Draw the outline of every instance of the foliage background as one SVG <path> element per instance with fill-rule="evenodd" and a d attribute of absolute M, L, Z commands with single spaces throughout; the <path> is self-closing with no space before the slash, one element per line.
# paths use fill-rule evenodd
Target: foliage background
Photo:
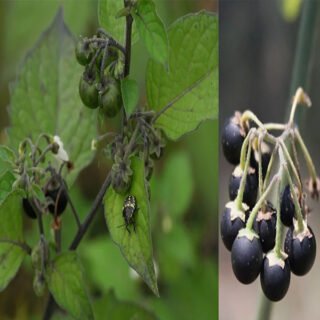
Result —
<path fill-rule="evenodd" d="M 245 1 L 223 0 L 219 2 L 220 32 L 220 117 L 221 128 L 226 120 L 236 110 L 250 109 L 264 122 L 284 122 L 289 100 L 289 93 L 300 18 L 299 13 L 296 18 L 285 15 L 284 5 L 297 3 L 301 1 Z M 219 311 L 221 320 L 255 319 L 259 303 L 259 296 L 261 291 L 259 277 L 252 285 L 244 286 L 238 282 L 232 272 L 230 254 L 221 243 L 219 258 Z M 290 287 L 286 296 L 281 302 L 274 304 L 271 319 L 300 319 L 306 317 L 313 319 L 318 318 L 320 313 L 319 297 L 320 293 L 320 258 L 318 253 L 314 267 L 306 276 L 300 278 L 292 275 Z M 310 66 L 309 88 L 305 88 L 313 103 L 312 109 L 304 110 L 300 127 L 300 131 L 312 155 L 317 171 L 320 172 L 320 143 L 319 128 L 320 110 L 319 106 L 320 98 L 319 86 L 320 82 L 320 40 L 319 33 L 320 21 L 318 13 L 318 20 L 312 55 L 313 59 Z M 224 206 L 228 199 L 227 189 L 229 177 L 232 171 L 232 167 L 226 163 L 220 146 L 220 173 L 219 184 L 220 188 L 219 209 L 221 215 Z M 319 204 L 314 201 L 308 201 L 312 210 L 309 220 L 319 244 L 320 227 Z"/>
<path fill-rule="evenodd" d="M 79 252 L 86 271 L 87 282 L 92 294 L 97 297 L 106 297 L 112 287 L 117 299 L 135 302 L 146 307 L 161 319 L 217 319 L 217 249 L 218 245 L 217 232 L 217 175 L 218 121 L 203 124 L 198 131 L 169 146 L 163 158 L 157 163 L 155 177 L 152 183 L 152 221 L 154 249 L 160 271 L 159 279 L 161 299 L 155 298 L 142 282 L 134 278 L 121 254 L 106 234 L 106 229 L 102 214 L 100 214 L 89 234 L 80 246 Z M 0 28 L 2 36 L 0 40 L 0 142 L 5 143 L 5 129 L 9 124 L 7 109 L 9 102 L 8 83 L 15 79 L 15 73 L 21 60 L 53 18 L 59 5 L 63 5 L 66 23 L 75 35 L 91 35 L 97 27 L 97 2 L 89 0 L 43 1 L 38 0 L 18 1 L 0 0 Z M 0 319 L 39 319 L 47 298 L 38 299 L 33 292 L 31 266 L 25 263 L 16 278 L 0 296 Z M 71 190 L 71 195 L 83 217 L 86 213 L 104 178 L 105 173 L 111 167 L 99 153 L 94 162 L 82 172 L 75 187 Z M 217 1 L 175 0 L 156 0 L 156 4 L 160 15 L 167 26 L 180 16 L 203 9 L 217 11 Z M 132 76 L 138 79 L 141 91 L 144 86 L 144 72 L 147 59 L 145 48 L 139 41 L 133 48 Z M 66 212 L 63 220 L 64 226 L 64 244 L 69 243 L 75 231 L 70 212 Z M 180 178 L 173 199 L 164 196 L 161 190 L 176 175 Z M 34 238 L 32 225 L 26 220 L 26 232 L 30 240 Z M 176 218 L 173 207 L 179 206 L 179 200 L 183 209 Z M 184 194 L 190 194 L 185 200 Z"/>

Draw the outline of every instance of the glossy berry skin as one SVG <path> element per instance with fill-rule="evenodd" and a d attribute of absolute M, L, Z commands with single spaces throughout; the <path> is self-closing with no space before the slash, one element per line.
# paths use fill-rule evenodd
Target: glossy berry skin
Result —
<path fill-rule="evenodd" d="M 290 187 L 291 186 L 287 185 L 284 190 L 281 197 L 281 209 L 280 213 L 281 221 L 284 225 L 288 227 L 292 226 L 295 213 L 295 208 L 291 193 Z"/>
<path fill-rule="evenodd" d="M 130 233 L 129 225 L 133 225 L 134 231 L 136 231 L 135 218 L 137 211 L 138 210 L 135 196 L 131 195 L 127 196 L 124 202 L 122 210 L 123 217 L 125 221 L 125 226 L 128 232 Z"/>
<path fill-rule="evenodd" d="M 245 227 L 246 213 L 244 212 L 240 212 L 236 210 L 234 202 L 230 202 L 226 204 L 221 220 L 220 226 L 221 237 L 224 244 L 227 249 L 231 251 L 232 246 L 235 239 L 238 234 L 239 230 Z"/>
<path fill-rule="evenodd" d="M 285 252 L 288 254 L 291 270 L 294 274 L 298 276 L 302 276 L 308 273 L 312 267 L 314 263 L 316 255 L 316 240 L 312 230 L 308 225 L 308 230 L 306 234 L 295 235 L 293 227 L 289 228 L 287 232 L 284 245 Z"/>
<path fill-rule="evenodd" d="M 88 64 L 89 64 L 90 61 L 92 57 L 93 53 L 92 48 L 91 50 L 89 42 L 85 41 L 82 39 L 80 39 L 77 43 L 75 48 L 75 52 L 76 58 L 79 64 L 84 66 Z"/>
<path fill-rule="evenodd" d="M 240 160 L 241 148 L 246 135 L 245 129 L 241 127 L 240 121 L 241 113 L 236 112 L 234 116 L 227 120 L 223 128 L 222 133 L 222 141 L 221 139 L 223 151 L 225 157 L 229 163 L 235 165 L 239 164 Z"/>
<path fill-rule="evenodd" d="M 246 203 L 251 209 L 254 205 L 255 205 L 258 191 L 258 181 L 255 169 L 249 168 L 246 179 L 246 183 L 242 202 Z M 230 178 L 229 183 L 229 194 L 230 200 L 234 200 L 237 196 L 241 181 L 243 175 L 243 171 L 241 170 L 240 166 L 237 166 L 234 170 Z"/>
<path fill-rule="evenodd" d="M 63 213 L 66 208 L 68 202 L 68 198 L 65 189 L 61 187 L 62 188 L 57 188 L 52 190 L 48 190 L 45 194 L 45 196 L 51 199 L 54 203 L 53 205 L 52 203 L 48 205 L 48 209 L 51 214 L 55 214 L 55 211 L 58 216 L 59 216 Z"/>
<path fill-rule="evenodd" d="M 237 280 L 244 284 L 249 284 L 253 282 L 258 276 L 260 272 L 262 264 L 263 258 L 263 253 L 260 241 L 257 237 L 253 237 L 252 241 L 246 236 L 240 236 L 238 235 L 235 240 L 233 244 L 231 252 L 232 268 Z"/>
<path fill-rule="evenodd" d="M 275 302 L 283 299 L 287 292 L 290 284 L 291 273 L 290 272 L 290 267 L 288 259 L 282 260 L 284 268 L 278 264 L 270 264 L 269 255 L 266 255 L 263 261 L 263 266 L 261 270 L 260 279 L 261 286 L 264 293 L 266 297 L 270 300 Z"/>
<path fill-rule="evenodd" d="M 32 206 L 29 199 L 27 198 L 23 198 L 22 200 L 22 204 L 24 211 L 28 217 L 32 219 L 36 219 L 37 217 L 37 215 Z"/>
<path fill-rule="evenodd" d="M 94 75 L 87 74 L 85 73 L 81 78 L 79 84 L 79 94 L 84 105 L 92 109 L 97 108 L 99 104 L 99 98 L 98 91 L 96 87 L 95 79 Z"/>
<path fill-rule="evenodd" d="M 120 110 L 121 108 L 121 97 L 119 83 L 114 79 L 108 76 L 106 81 L 105 79 L 104 82 L 103 87 L 104 85 L 103 91 L 100 95 L 99 100 L 99 104 L 103 113 L 108 117 L 111 118 L 116 116 Z"/>
<path fill-rule="evenodd" d="M 268 203 L 264 211 L 260 210 L 258 214 L 254 223 L 254 230 L 259 236 L 263 252 L 267 253 L 269 251 L 274 248 L 275 244 L 276 230 L 276 222 L 277 218 L 276 211 L 273 207 L 271 203 Z"/>

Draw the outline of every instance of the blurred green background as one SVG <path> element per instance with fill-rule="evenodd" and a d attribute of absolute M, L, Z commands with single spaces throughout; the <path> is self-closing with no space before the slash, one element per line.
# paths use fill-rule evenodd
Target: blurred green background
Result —
<path fill-rule="evenodd" d="M 243 111 L 250 108 L 262 122 L 284 122 L 290 98 L 289 94 L 301 15 L 301 5 L 311 1 L 318 2 L 317 23 L 313 43 L 310 65 L 305 65 L 309 72 L 307 92 L 311 98 L 313 105 L 310 109 L 305 108 L 299 125 L 301 134 L 305 141 L 312 155 L 317 171 L 320 172 L 320 137 L 319 133 L 320 109 L 320 37 L 319 0 L 294 1 L 288 0 L 259 1 L 241 0 L 221 0 L 219 4 L 220 34 L 220 129 L 235 110 Z M 244 286 L 238 282 L 232 272 L 230 254 L 221 243 L 219 250 L 219 320 L 252 320 L 256 318 L 261 292 L 259 277 L 252 285 Z M 271 319 L 289 319 L 294 320 L 303 318 L 318 319 L 320 312 L 319 298 L 320 294 L 320 259 L 318 254 L 315 264 L 309 273 L 303 277 L 292 276 L 289 291 L 283 300 L 273 305 Z M 225 160 L 220 146 L 219 180 L 220 194 L 219 199 L 220 215 L 228 199 L 228 182 L 233 168 Z M 319 242 L 320 226 L 319 203 L 308 199 L 308 203 L 312 210 L 308 220 Z M 302 178 L 308 178 L 303 170 Z"/>
<path fill-rule="evenodd" d="M 151 209 L 152 233 L 155 258 L 159 273 L 160 298 L 155 298 L 144 284 L 133 273 L 110 238 L 101 212 L 79 249 L 89 289 L 95 302 L 96 313 L 99 319 L 108 319 L 109 302 L 115 298 L 121 301 L 129 301 L 125 308 L 130 309 L 133 303 L 140 305 L 151 311 L 157 318 L 166 320 L 177 319 L 218 319 L 218 276 L 217 257 L 218 239 L 217 235 L 218 187 L 218 121 L 204 123 L 196 132 L 185 137 L 176 143 L 169 143 L 162 159 L 157 163 L 155 173 L 152 179 Z M 51 22 L 59 5 L 63 5 L 66 23 L 75 35 L 92 35 L 97 27 L 97 2 L 86 0 L 68 0 L 64 1 L 42 0 L 0 1 L 0 97 L 0 142 L 5 144 L 5 127 L 10 126 L 7 108 L 10 102 L 8 84 L 15 79 L 15 74 L 23 57 L 32 47 L 42 32 Z M 7 289 L 0 294 L 0 319 L 40 319 L 47 297 L 37 298 L 32 290 L 32 269 L 28 263 L 24 263 L 23 267 Z M 111 164 L 99 152 L 94 162 L 82 172 L 71 192 L 71 196 L 82 218 L 85 216 Z M 217 11 L 217 2 L 212 0 L 156 0 L 156 4 L 160 15 L 168 27 L 179 16 L 204 9 Z M 139 81 L 141 96 L 144 97 L 144 72 L 147 59 L 146 50 L 139 41 L 133 48 L 132 75 Z M 66 249 L 75 232 L 75 225 L 69 208 L 63 218 L 63 244 Z M 26 234 L 30 244 L 36 244 L 37 229 L 26 219 Z M 112 319 L 126 319 L 125 313 L 113 313 Z"/>

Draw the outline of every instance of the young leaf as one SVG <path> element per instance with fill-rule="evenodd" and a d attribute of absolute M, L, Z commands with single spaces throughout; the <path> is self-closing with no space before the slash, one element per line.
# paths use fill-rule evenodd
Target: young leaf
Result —
<path fill-rule="evenodd" d="M 168 138 L 175 140 L 187 133 L 196 129 L 202 121 L 216 118 L 218 111 L 218 20 L 216 15 L 203 11 L 196 14 L 188 15 L 180 19 L 171 26 L 168 32 L 170 49 L 169 60 L 169 72 L 160 64 L 154 61 L 150 60 L 147 68 L 147 97 L 150 108 L 158 112 L 158 117 L 156 118 L 155 125 L 164 130 Z"/>
<path fill-rule="evenodd" d="M 4 200 L 7 195 L 12 191 L 12 186 L 15 180 L 16 180 L 14 175 L 11 171 L 7 170 L 0 174 L 0 203 Z"/>
<path fill-rule="evenodd" d="M 20 141 L 29 136 L 34 140 L 43 132 L 59 136 L 63 142 L 70 159 L 74 164 L 74 168 L 66 178 L 69 187 L 82 169 L 89 164 L 93 157 L 91 149 L 91 139 L 96 136 L 96 129 L 97 117 L 96 113 L 82 106 L 78 91 L 78 86 L 83 68 L 77 64 L 74 53 L 75 40 L 65 24 L 62 13 L 60 9 L 51 25 L 42 35 L 33 49 L 26 57 L 15 83 L 11 88 L 11 98 L 10 109 L 11 127 L 9 131 L 10 144 L 14 149 L 18 148 Z"/>
<path fill-rule="evenodd" d="M 110 35 L 116 40 L 122 44 L 124 44 L 125 40 L 126 20 L 124 17 L 118 17 L 119 13 L 124 9 L 124 2 L 121 0 L 98 0 L 98 13 L 99 25 L 106 30 L 106 32 Z M 137 33 L 135 29 L 135 25 L 133 23 L 132 30 L 132 44 L 136 42 L 138 38 Z"/>
<path fill-rule="evenodd" d="M 67 252 L 56 257 L 49 265 L 45 276 L 49 290 L 58 304 L 75 318 L 81 320 L 94 319 L 91 304 L 88 297 L 84 281 L 82 270 L 76 252 Z"/>
<path fill-rule="evenodd" d="M 140 37 L 143 41 L 151 57 L 155 60 L 165 65 L 168 60 L 168 40 L 166 31 L 165 27 L 163 23 L 157 14 L 153 0 L 139 0 L 137 4 L 135 14 L 134 12 L 134 17 Z"/>
<path fill-rule="evenodd" d="M 16 274 L 26 254 L 24 250 L 18 246 L 7 241 L 23 242 L 23 232 L 21 208 L 22 193 L 18 190 L 16 190 L 7 195 L 7 197 L 0 203 L 0 214 L 1 218 L 0 231 L 0 291 L 4 290 L 8 284 Z"/>
<path fill-rule="evenodd" d="M 136 229 L 135 232 L 132 225 L 129 226 L 130 234 L 124 225 L 124 219 L 122 213 L 123 205 L 126 197 L 117 193 L 111 188 L 108 189 L 104 199 L 105 215 L 109 231 L 113 240 L 119 247 L 122 253 L 129 264 L 144 280 L 155 294 L 158 295 L 158 291 L 153 261 L 152 243 L 150 231 L 148 191 L 146 189 L 144 173 L 144 164 L 142 160 L 138 158 L 133 158 L 132 161 L 133 178 L 131 187 L 127 195 L 132 195 L 136 198 L 138 209 L 135 214 L 135 219 Z"/>
<path fill-rule="evenodd" d="M 132 79 L 126 78 L 122 80 L 121 81 L 121 89 L 123 101 L 127 117 L 128 119 L 135 109 L 139 99 L 139 92 L 137 82 Z"/>

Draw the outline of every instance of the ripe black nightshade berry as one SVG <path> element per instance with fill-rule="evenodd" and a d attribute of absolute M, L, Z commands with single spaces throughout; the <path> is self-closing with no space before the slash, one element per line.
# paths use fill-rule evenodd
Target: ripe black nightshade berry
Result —
<path fill-rule="evenodd" d="M 45 194 L 45 196 L 49 198 L 53 203 L 48 204 L 48 209 L 51 214 L 56 214 L 59 216 L 63 213 L 66 208 L 68 201 L 68 199 L 66 191 L 61 185 L 60 187 L 52 189 L 47 190 Z"/>
<path fill-rule="evenodd" d="M 23 198 L 22 201 L 22 203 L 24 211 L 28 217 L 32 219 L 36 219 L 37 217 L 37 215 L 32 206 L 29 199 L 27 198 Z"/>
<path fill-rule="evenodd" d="M 284 225 L 290 227 L 293 223 L 293 219 L 295 215 L 295 208 L 291 192 L 290 187 L 291 186 L 287 185 L 284 190 L 282 194 L 281 201 L 281 209 L 280 213 L 281 221 Z"/>
<path fill-rule="evenodd" d="M 316 254 L 316 242 L 315 237 L 311 228 L 305 224 L 305 228 L 302 232 L 298 233 L 294 232 L 294 227 L 291 227 L 288 231 L 286 235 L 284 247 L 289 259 L 291 270 L 296 275 L 300 276 L 304 275 L 309 272 L 313 265 L 315 260 Z"/>
<path fill-rule="evenodd" d="M 246 213 L 249 209 L 246 204 L 243 203 L 242 206 L 243 210 L 237 209 L 235 202 L 231 201 L 226 204 L 222 217 L 220 224 L 221 237 L 226 248 L 231 252 L 232 245 L 239 231 L 245 227 Z"/>
<path fill-rule="evenodd" d="M 241 112 L 235 112 L 234 116 L 227 120 L 224 126 L 222 133 L 222 144 L 223 152 L 225 157 L 231 164 L 235 165 L 239 164 L 242 145 L 246 135 L 246 130 L 242 127 L 241 122 Z"/>
<path fill-rule="evenodd" d="M 244 284 L 249 284 L 253 282 L 258 276 L 260 272 L 262 264 L 263 258 L 263 253 L 260 241 L 257 235 L 252 231 L 241 229 L 233 244 L 231 252 L 232 268 L 237 280 Z"/>
<path fill-rule="evenodd" d="M 246 203 L 251 209 L 255 204 L 257 196 L 258 188 L 258 181 L 255 169 L 254 169 L 250 167 L 247 174 L 245 188 L 242 202 Z M 243 174 L 243 170 L 239 167 L 241 166 L 239 164 L 234 170 L 230 178 L 229 185 L 229 192 L 230 200 L 234 200 L 237 196 Z"/>
<path fill-rule="evenodd" d="M 131 195 L 130 195 L 128 196 L 127 196 L 124 202 L 122 210 L 122 214 L 125 221 L 125 226 L 128 232 L 130 233 L 129 225 L 133 225 L 134 231 L 136 231 L 135 218 L 135 213 L 136 215 L 138 209 L 135 196 Z"/>
<path fill-rule="evenodd" d="M 254 223 L 254 229 L 259 236 L 263 251 L 263 252 L 267 253 L 269 251 L 274 248 L 275 244 L 276 230 L 276 221 L 277 217 L 275 209 L 269 201 L 265 207 L 261 208 L 258 213 L 256 219 Z"/>
<path fill-rule="evenodd" d="M 260 276 L 260 280 L 262 289 L 265 295 L 269 300 L 274 301 L 279 301 L 284 298 L 288 290 L 290 283 L 291 274 L 290 273 L 290 267 L 289 262 L 287 257 L 282 258 L 278 258 L 275 253 L 272 251 L 266 255 L 263 261 L 263 265 Z"/>

